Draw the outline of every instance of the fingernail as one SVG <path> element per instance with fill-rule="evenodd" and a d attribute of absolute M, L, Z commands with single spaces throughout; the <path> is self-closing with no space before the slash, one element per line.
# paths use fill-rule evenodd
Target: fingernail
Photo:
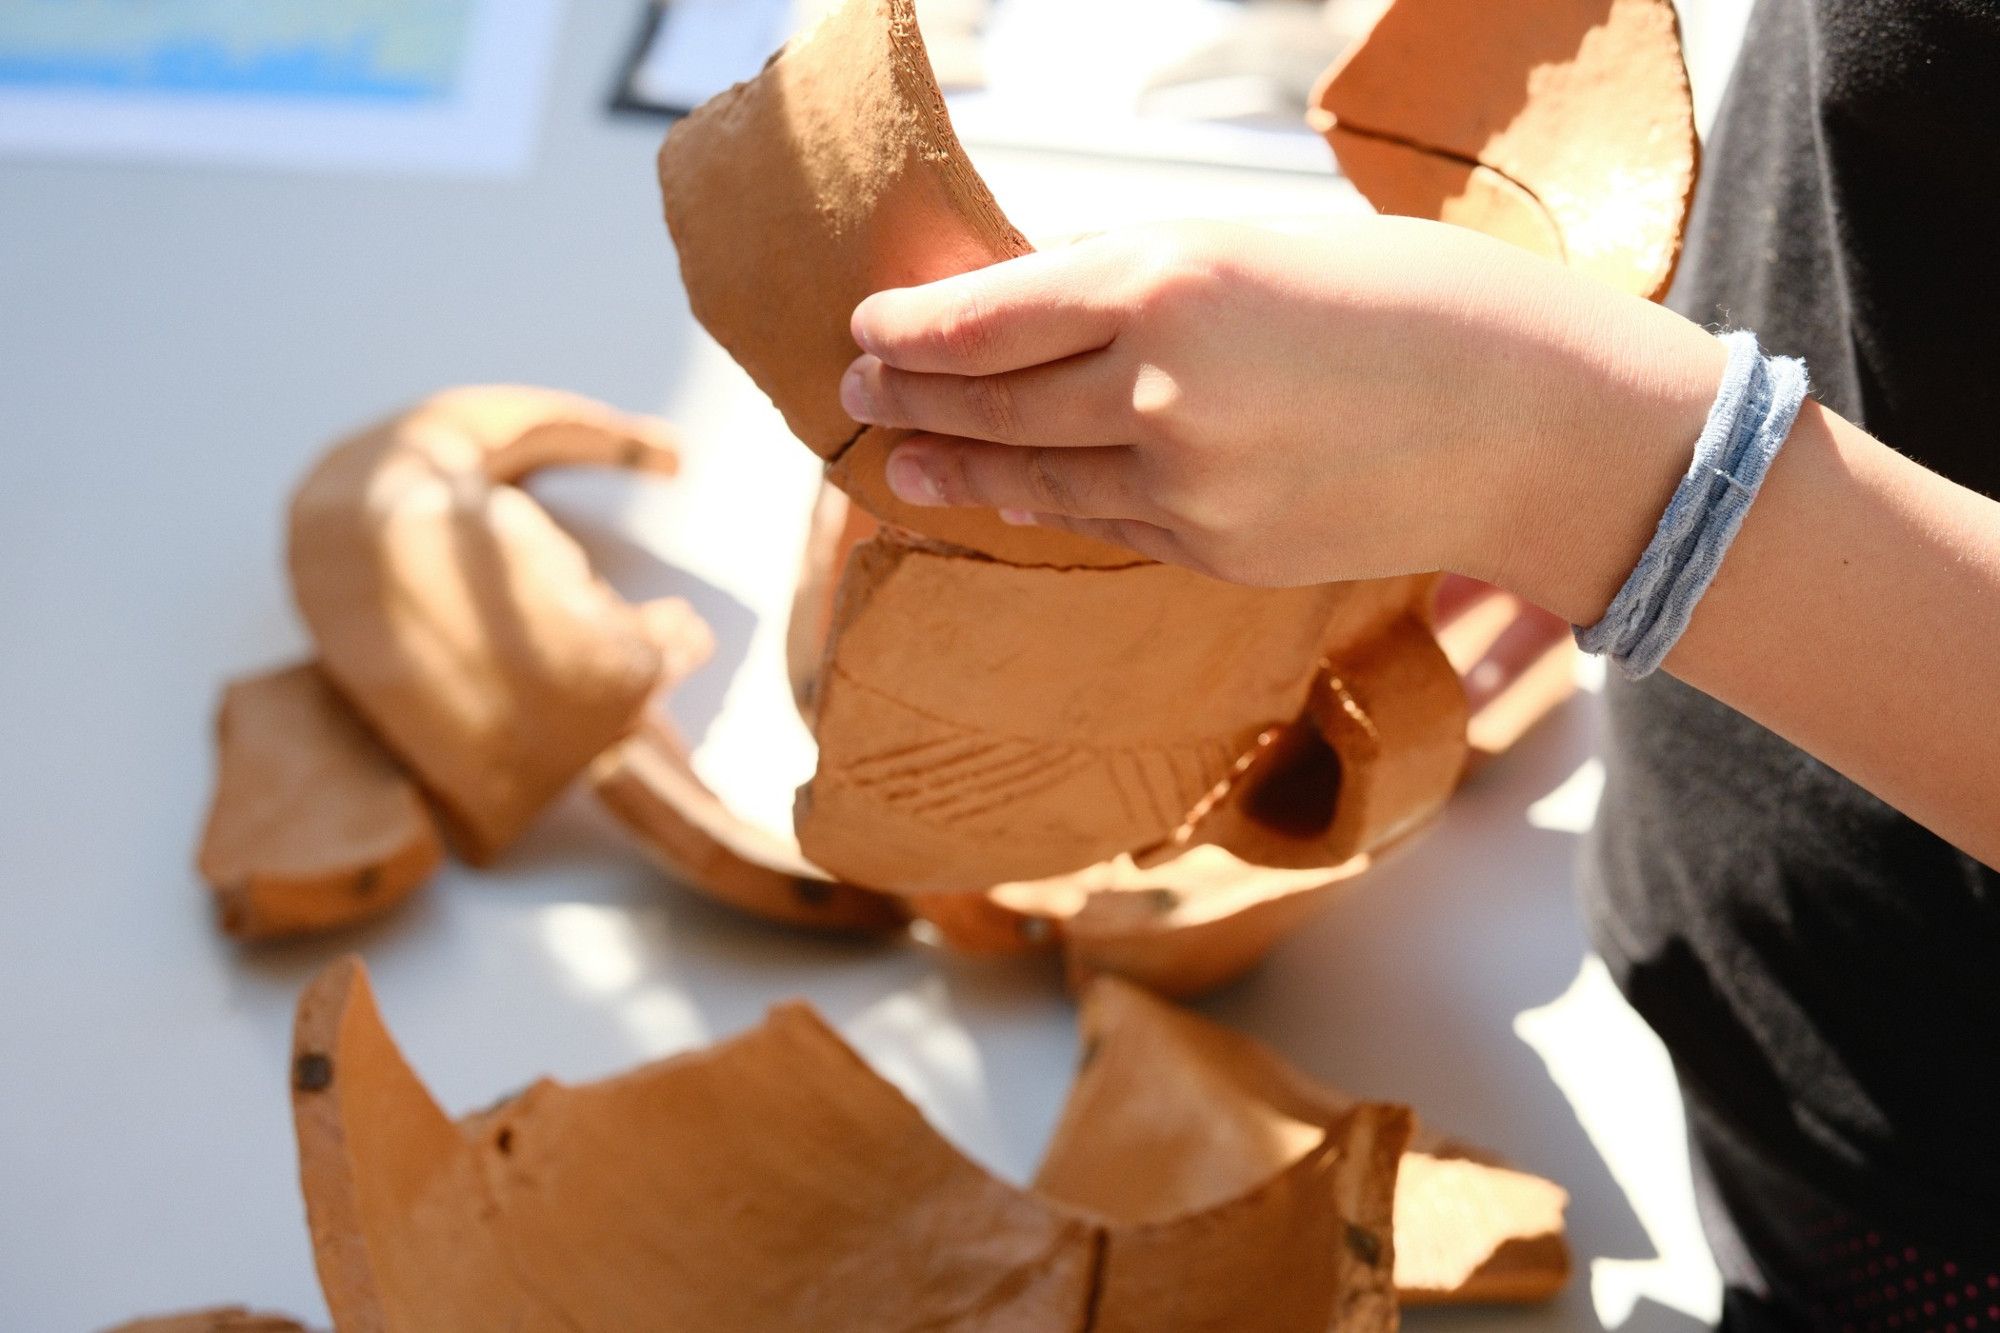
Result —
<path fill-rule="evenodd" d="M 887 481 L 898 498 L 909 504 L 929 507 L 942 506 L 944 502 L 942 488 L 936 476 L 906 449 L 891 455 L 886 468 Z"/>
<path fill-rule="evenodd" d="M 1003 522 L 1018 526 L 1034 526 L 1036 521 L 1034 513 L 1030 511 L 1018 509 L 1007 509 L 1003 508 L 998 511 L 999 516 Z"/>
<path fill-rule="evenodd" d="M 856 358 L 844 373 L 839 388 L 839 396 L 843 409 L 854 420 L 865 423 L 872 422 L 872 408 L 866 384 L 864 363 L 868 358 Z"/>
<path fill-rule="evenodd" d="M 867 352 L 873 352 L 872 337 L 872 321 L 866 313 L 871 305 L 878 306 L 882 303 L 877 300 L 879 293 L 864 298 L 856 307 L 850 317 L 850 333 L 857 345 Z"/>

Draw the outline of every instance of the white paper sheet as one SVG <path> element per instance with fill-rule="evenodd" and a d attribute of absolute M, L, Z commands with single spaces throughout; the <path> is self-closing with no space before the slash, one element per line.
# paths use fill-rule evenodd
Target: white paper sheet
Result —
<path fill-rule="evenodd" d="M 533 155 L 547 73 L 561 21 L 561 0 L 165 0 L 7 0 L 0 4 L 0 154 L 194 160 L 310 170 L 349 170 L 503 176 L 523 172 Z"/>

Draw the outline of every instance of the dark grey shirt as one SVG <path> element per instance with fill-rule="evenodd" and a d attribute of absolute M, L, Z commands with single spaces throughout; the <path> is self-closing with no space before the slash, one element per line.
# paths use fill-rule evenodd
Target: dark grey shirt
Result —
<path fill-rule="evenodd" d="M 1803 753 L 1698 691 L 1658 675 L 1609 688 L 1608 780 L 1585 894 L 1598 943 L 1633 1002 L 1669 1043 L 1686 1093 L 1710 1231 L 1731 1290 L 1729 1322 L 1736 1326 L 2000 1330 L 2000 878 Z M 2000 0 L 1760 0 L 1705 164 L 1689 248 L 1670 303 L 1702 323 L 1755 329 L 1769 352 L 1805 357 L 1821 400 L 1897 449 L 1969 487 L 2000 497 Z M 1881 708 L 1912 713 L 1926 707 L 1921 680 Z"/>

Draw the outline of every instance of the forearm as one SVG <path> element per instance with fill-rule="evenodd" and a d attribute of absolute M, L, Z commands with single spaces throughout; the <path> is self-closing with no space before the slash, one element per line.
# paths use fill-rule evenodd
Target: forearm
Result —
<path fill-rule="evenodd" d="M 2000 504 L 1923 468 L 1808 399 L 1665 669 L 1767 726 L 1986 864 L 2000 865 Z M 1512 450 L 1524 470 L 1511 492 L 1520 498 L 1489 568 L 1471 569 L 1582 625 L 1598 621 L 1637 561 L 1690 462 L 1690 449 L 1721 381 L 1725 356 L 1717 338 L 1665 309 L 1589 294 L 1568 283 L 1552 289 L 1550 310 L 1527 326 L 1565 330 L 1538 343 L 1556 362 L 1532 367 L 1528 379 L 1550 386 L 1548 408 L 1523 422 L 1532 444 Z"/>
<path fill-rule="evenodd" d="M 2000 866 L 2000 505 L 1912 463 L 1829 411 L 1808 402 L 1690 626 L 1666 662 L 1667 670 L 1767 726 L 1986 864 Z"/>

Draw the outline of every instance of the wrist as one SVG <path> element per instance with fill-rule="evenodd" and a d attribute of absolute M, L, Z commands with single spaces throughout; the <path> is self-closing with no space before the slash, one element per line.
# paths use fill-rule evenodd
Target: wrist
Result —
<path fill-rule="evenodd" d="M 1547 389 L 1516 458 L 1508 511 L 1493 572 L 1483 576 L 1576 624 L 1592 624 L 1602 614 L 1643 553 L 1689 464 L 1723 375 L 1727 351 L 1712 334 L 1662 308 L 1606 292 L 1599 309 L 1569 323 L 1570 335 L 1548 347 Z"/>

